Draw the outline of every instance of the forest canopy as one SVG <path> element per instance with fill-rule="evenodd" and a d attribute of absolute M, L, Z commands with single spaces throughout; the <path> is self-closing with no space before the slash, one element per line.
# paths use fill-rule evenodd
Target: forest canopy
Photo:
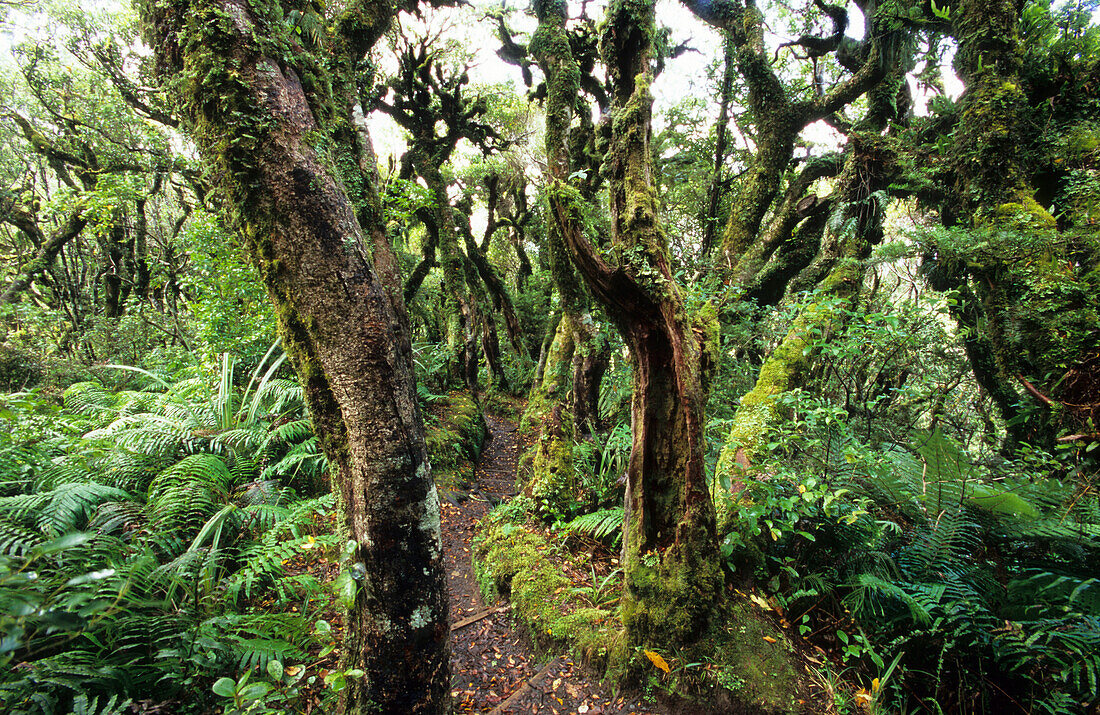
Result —
<path fill-rule="evenodd" d="M 540 649 L 570 652 L 601 678 L 726 712 L 1090 712 L 1100 704 L 1100 427 L 1100 32 L 1096 3 L 1010 0 L 721 0 L 495 3 L 261 0 L 150 0 L 84 9 L 61 0 L 0 2 L 0 455 L 0 703 L 6 712 L 267 712 L 328 710 L 436 713 L 452 709 L 453 655 L 440 509 L 479 495 L 475 465 L 490 419 L 515 420 L 523 447 L 513 496 L 482 519 L 471 551 L 483 598 L 511 600 L 514 618 Z"/>

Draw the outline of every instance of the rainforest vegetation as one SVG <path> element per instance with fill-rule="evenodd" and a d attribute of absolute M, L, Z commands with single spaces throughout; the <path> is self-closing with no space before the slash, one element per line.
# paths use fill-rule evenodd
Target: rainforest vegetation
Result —
<path fill-rule="evenodd" d="M 490 419 L 513 423 L 523 451 L 510 497 L 480 519 L 463 567 L 471 565 L 486 605 L 509 601 L 511 623 L 541 652 L 570 654 L 596 678 L 664 709 L 744 713 L 1096 713 L 1100 703 L 1100 9 L 1094 0 L 605 0 L 601 2 L 452 0 L 143 0 L 82 5 L 65 0 L 0 0 L 0 712 L 13 713 L 456 712 L 462 661 L 455 659 L 440 509 L 480 497 L 476 465 Z"/>

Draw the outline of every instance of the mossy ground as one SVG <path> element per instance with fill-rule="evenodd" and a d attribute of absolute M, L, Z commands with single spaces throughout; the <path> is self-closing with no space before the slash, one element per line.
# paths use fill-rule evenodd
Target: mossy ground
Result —
<path fill-rule="evenodd" d="M 689 648 L 629 645 L 615 604 L 618 584 L 599 596 L 600 607 L 593 607 L 593 587 L 578 583 L 569 574 L 591 558 L 589 553 L 573 554 L 527 518 L 531 500 L 521 496 L 486 516 L 474 541 L 473 558 L 478 584 L 488 602 L 503 597 L 511 602 L 515 618 L 524 625 L 535 642 L 549 648 L 567 650 L 601 674 L 620 683 L 691 701 L 690 709 L 729 713 L 792 713 L 807 710 L 800 695 L 806 691 L 805 677 L 789 640 L 756 606 L 733 596 L 716 610 L 710 629 Z"/>
<path fill-rule="evenodd" d="M 434 478 L 438 488 L 452 490 L 464 488 L 474 481 L 474 464 L 486 441 L 487 431 L 482 408 L 468 393 L 453 392 L 431 404 L 426 410 L 425 435 Z"/>

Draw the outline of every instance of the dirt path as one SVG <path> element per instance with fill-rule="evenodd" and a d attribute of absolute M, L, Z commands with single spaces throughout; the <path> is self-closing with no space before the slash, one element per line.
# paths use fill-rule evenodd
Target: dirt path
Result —
<path fill-rule="evenodd" d="M 467 497 L 451 496 L 443 500 L 443 536 L 451 600 L 453 691 L 455 713 L 491 713 L 495 715 L 527 713 L 576 713 L 592 715 L 618 713 L 661 713 L 662 709 L 628 697 L 615 696 L 609 688 L 597 683 L 567 656 L 541 662 L 518 631 L 513 630 L 506 603 L 483 604 L 472 572 L 470 545 L 478 521 L 497 503 L 513 495 L 517 460 L 523 448 L 517 444 L 515 423 L 500 418 L 486 416 L 492 436 L 478 464 L 475 475 L 477 482 Z"/>

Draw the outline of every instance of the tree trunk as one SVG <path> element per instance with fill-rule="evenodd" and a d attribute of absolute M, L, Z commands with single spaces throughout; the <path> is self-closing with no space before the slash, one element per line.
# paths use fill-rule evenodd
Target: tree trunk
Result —
<path fill-rule="evenodd" d="M 578 347 L 573 359 L 573 384 L 572 397 L 574 420 L 578 430 L 587 433 L 595 433 L 600 427 L 599 411 L 599 397 L 602 380 L 609 366 L 611 354 L 610 344 L 606 338 L 597 334 L 587 336 L 584 347 Z"/>
<path fill-rule="evenodd" d="M 27 290 L 37 276 L 48 268 L 55 260 L 66 244 L 82 232 L 87 223 L 83 215 L 84 207 L 81 203 L 71 211 L 64 223 L 47 238 L 29 213 L 15 208 L 9 211 L 6 219 L 33 239 L 38 247 L 35 257 L 25 266 L 0 296 L 0 304 L 7 304 L 15 302 L 21 292 Z"/>
<path fill-rule="evenodd" d="M 439 161 L 431 157 L 419 155 L 412 160 L 418 172 L 424 180 L 434 199 L 432 211 L 438 231 L 438 250 L 443 273 L 443 284 L 451 377 L 459 378 L 472 391 L 476 391 L 478 384 L 478 348 L 480 317 L 474 297 L 471 293 L 465 265 L 468 259 L 462 254 L 458 244 L 457 230 L 446 184 L 438 167 Z"/>
<path fill-rule="evenodd" d="M 729 108 L 733 99 L 732 94 L 736 56 L 736 47 L 732 37 L 724 32 L 723 73 L 719 91 L 719 111 L 716 127 L 715 149 L 708 189 L 706 207 L 701 218 L 704 226 L 704 235 L 701 242 L 700 256 L 706 259 L 716 245 L 720 218 L 719 211 L 721 197 L 725 192 L 724 166 L 728 151 L 729 118 Z"/>
<path fill-rule="evenodd" d="M 351 3 L 330 35 L 335 47 L 314 65 L 295 35 L 272 32 L 282 14 L 263 15 L 243 0 L 195 0 L 182 6 L 145 3 L 140 10 L 161 71 L 174 76 L 182 110 L 204 160 L 216 167 L 226 207 L 251 248 L 277 312 L 280 332 L 301 380 L 317 434 L 331 465 L 349 545 L 345 567 L 350 576 L 343 667 L 364 669 L 364 679 L 349 679 L 343 706 L 344 712 L 441 713 L 448 711 L 449 687 L 447 604 L 439 525 L 439 504 L 430 471 L 413 381 L 411 348 L 396 263 L 384 231 L 371 167 L 350 165 L 370 208 L 362 225 L 330 158 L 320 152 L 317 135 L 351 136 L 351 93 L 331 95 L 311 91 L 318 79 L 351 82 L 353 75 L 324 77 L 326 61 L 346 69 L 367 51 L 389 24 L 392 8 Z M 293 56 L 312 71 L 301 75 L 280 59 Z M 334 141 L 332 151 L 357 157 L 357 149 Z M 257 45 L 258 36 L 273 44 Z"/>
<path fill-rule="evenodd" d="M 562 320 L 562 314 L 559 312 L 551 316 L 551 318 L 547 323 L 540 349 L 538 361 L 533 379 L 533 385 L 538 385 L 542 382 L 545 370 L 550 354 L 552 345 Z"/>
<path fill-rule="evenodd" d="M 115 222 L 101 246 L 106 264 L 103 268 L 104 314 L 107 318 L 119 318 L 123 313 L 126 297 L 126 287 L 129 281 L 127 269 L 127 260 L 128 247 L 125 242 L 126 232 L 121 213 L 117 213 L 114 218 Z"/>
<path fill-rule="evenodd" d="M 627 472 L 624 560 L 625 588 L 620 612 L 630 641 L 637 644 L 686 644 L 698 639 L 708 626 L 722 586 L 715 532 L 714 514 L 703 469 L 704 344 L 695 334 L 697 326 L 709 338 L 716 338 L 716 322 L 698 326 L 686 310 L 670 270 L 666 240 L 658 224 L 658 204 L 652 178 L 650 68 L 655 8 L 645 0 L 612 2 L 600 47 L 615 90 L 612 137 L 605 164 L 610 188 L 615 248 L 624 258 L 621 266 L 610 266 L 584 233 L 584 203 L 577 188 L 570 184 L 569 131 L 580 80 L 579 67 L 569 48 L 565 3 L 537 3 L 539 26 L 530 46 L 547 78 L 546 128 L 550 210 L 570 255 L 593 295 L 604 304 L 623 336 L 633 360 L 632 449 Z"/>
<path fill-rule="evenodd" d="M 147 199 L 143 198 L 136 200 L 136 218 L 134 248 L 134 257 L 135 271 L 133 292 L 143 303 L 148 297 L 150 278 L 150 271 L 148 257 L 148 219 L 146 213 Z M 159 191 L 160 180 L 158 175 L 158 180 L 154 182 L 153 194 Z"/>

